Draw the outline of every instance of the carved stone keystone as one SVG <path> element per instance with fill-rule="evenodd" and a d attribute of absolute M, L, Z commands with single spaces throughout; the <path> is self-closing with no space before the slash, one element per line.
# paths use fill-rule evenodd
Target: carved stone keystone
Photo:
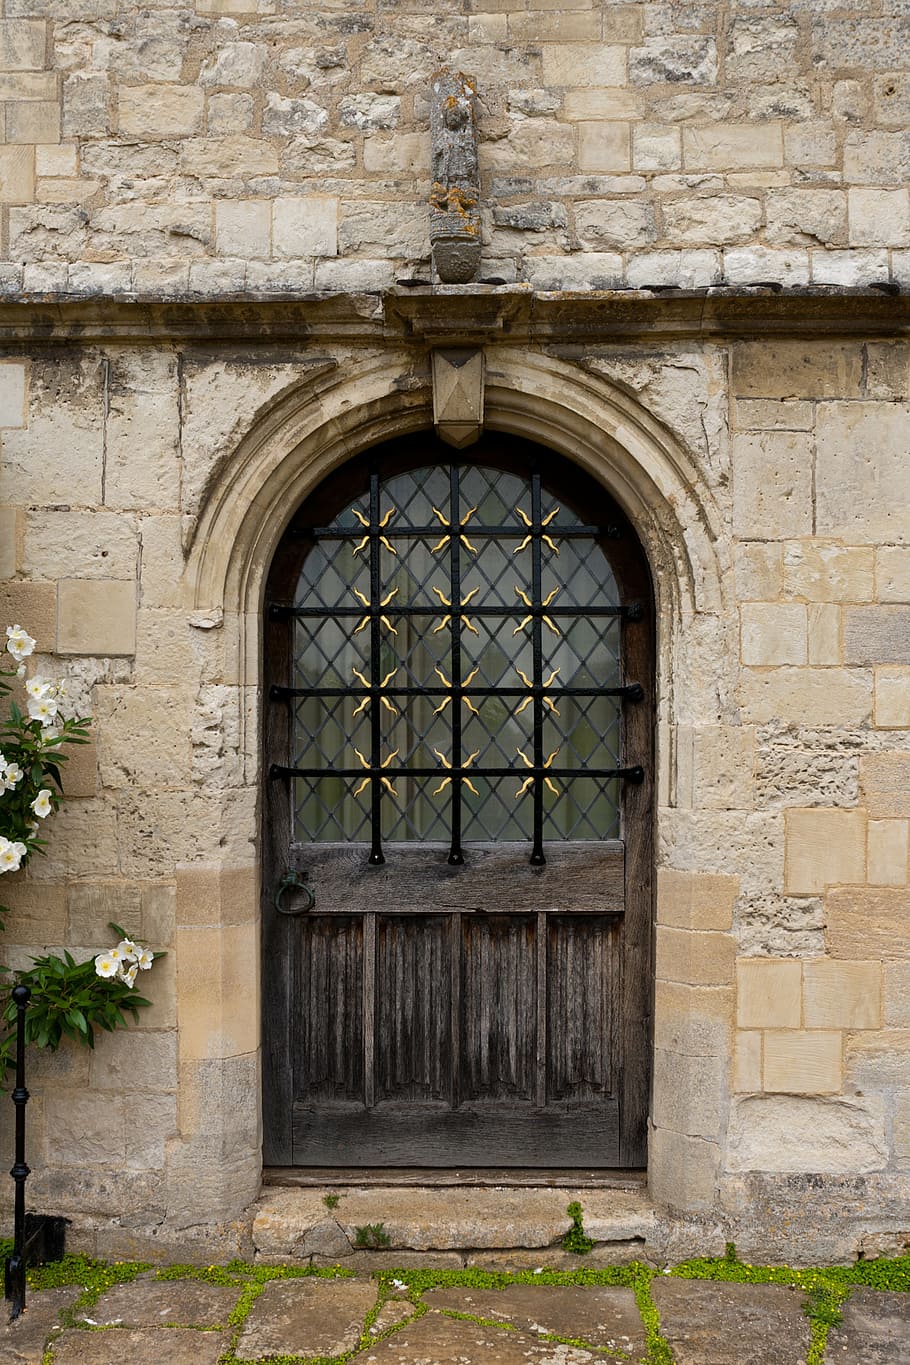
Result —
<path fill-rule="evenodd" d="M 432 78 L 431 129 L 433 186 L 430 198 L 430 233 L 433 267 L 442 283 L 467 283 L 475 276 L 480 259 L 479 179 L 473 85 L 464 75 L 443 68 Z"/>
<path fill-rule="evenodd" d="M 433 383 L 434 423 L 441 440 L 457 448 L 462 448 L 477 440 L 483 428 L 485 363 L 483 351 L 475 348 L 434 349 L 431 354 Z"/>

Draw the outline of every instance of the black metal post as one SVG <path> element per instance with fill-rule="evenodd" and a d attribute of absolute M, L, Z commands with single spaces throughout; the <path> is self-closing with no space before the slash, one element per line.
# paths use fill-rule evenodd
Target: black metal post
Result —
<path fill-rule="evenodd" d="M 12 998 L 16 1006 L 16 1079 L 11 1098 L 16 1107 L 15 1126 L 15 1158 L 10 1174 L 15 1183 L 14 1228 L 14 1250 L 6 1265 L 5 1284 L 5 1297 L 11 1301 L 10 1321 L 14 1321 L 25 1308 L 26 1282 L 25 1232 L 25 1182 L 31 1171 L 25 1160 L 25 1109 L 30 1095 L 25 1085 L 25 1015 L 30 996 L 29 987 L 20 984 L 13 988 Z"/>

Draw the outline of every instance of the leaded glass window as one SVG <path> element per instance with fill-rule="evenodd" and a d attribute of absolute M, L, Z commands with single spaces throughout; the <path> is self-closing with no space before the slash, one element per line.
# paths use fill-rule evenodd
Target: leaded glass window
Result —
<path fill-rule="evenodd" d="M 365 464 L 361 481 L 325 524 L 296 528 L 308 546 L 292 602 L 271 609 L 292 619 L 292 685 L 276 689 L 291 705 L 289 764 L 280 770 L 291 780 L 294 842 L 365 842 L 371 862 L 383 861 L 383 845 L 397 840 L 447 844 L 451 863 L 461 862 L 466 843 L 528 840 L 532 862 L 544 863 L 546 841 L 602 840 L 619 837 L 619 783 L 638 772 L 622 766 L 621 727 L 623 698 L 636 700 L 642 689 L 622 681 L 621 624 L 637 607 L 622 604 L 605 546 L 616 529 L 591 522 L 553 493 L 539 468 L 520 471 L 460 463 L 388 470 Z"/>

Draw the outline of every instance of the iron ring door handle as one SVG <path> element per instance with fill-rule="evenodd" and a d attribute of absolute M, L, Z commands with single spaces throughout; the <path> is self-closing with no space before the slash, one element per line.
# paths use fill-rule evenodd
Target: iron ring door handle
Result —
<path fill-rule="evenodd" d="M 289 871 L 279 884 L 275 894 L 274 901 L 275 908 L 278 913 L 286 916 L 293 917 L 307 913 L 314 908 L 316 901 L 315 893 L 298 877 L 297 872 Z M 282 898 L 287 890 L 298 890 L 305 894 L 306 899 L 304 904 L 294 909 L 287 909 L 282 906 Z"/>

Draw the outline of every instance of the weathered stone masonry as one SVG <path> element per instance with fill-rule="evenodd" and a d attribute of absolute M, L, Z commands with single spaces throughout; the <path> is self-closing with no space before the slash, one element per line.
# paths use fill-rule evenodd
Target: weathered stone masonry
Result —
<path fill-rule="evenodd" d="M 74 1216 L 73 1238 L 112 1255 L 194 1245 L 206 1257 L 248 1246 L 249 1209 L 260 1190 L 258 952 L 261 593 L 271 555 L 292 510 L 327 471 L 370 443 L 433 424 L 431 350 L 448 343 L 484 348 L 486 429 L 518 432 L 573 457 L 605 481 L 636 523 L 651 563 L 658 608 L 658 882 L 650 1193 L 684 1228 L 699 1220 L 753 1255 L 846 1256 L 910 1242 L 910 473 L 910 356 L 905 299 L 883 291 L 908 279 L 910 20 L 897 0 L 848 8 L 809 3 L 476 4 L 388 5 L 117 7 L 114 0 L 8 0 L 0 25 L 2 245 L 0 323 L 0 624 L 18 620 L 37 636 L 44 671 L 65 669 L 95 722 L 92 745 L 76 757 L 48 855 L 2 887 L 13 911 L 3 947 L 12 964 L 45 947 L 97 951 L 112 918 L 169 953 L 155 969 L 155 1004 L 135 1030 L 34 1063 L 30 1196 Z M 396 280 L 430 280 L 430 80 L 444 61 L 472 76 L 477 92 L 483 252 L 478 277 L 506 283 L 404 288 Z"/>

